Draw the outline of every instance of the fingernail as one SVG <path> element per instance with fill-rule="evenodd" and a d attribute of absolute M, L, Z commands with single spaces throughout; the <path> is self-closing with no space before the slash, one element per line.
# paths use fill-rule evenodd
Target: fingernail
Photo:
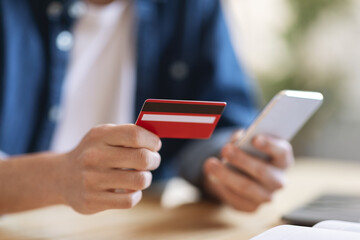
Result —
<path fill-rule="evenodd" d="M 222 157 L 221 162 L 226 164 L 227 163 L 229 162 L 227 158 L 223 158 Z"/>
<path fill-rule="evenodd" d="M 265 137 L 261 135 L 257 136 L 255 140 L 257 145 L 261 147 L 262 147 L 266 146 L 267 142 Z"/>
<path fill-rule="evenodd" d="M 216 161 L 214 160 L 210 162 L 210 170 L 213 171 L 217 170 L 217 161 L 216 163 L 217 159 Z"/>
<path fill-rule="evenodd" d="M 279 148 L 275 146 L 271 146 L 271 151 L 275 154 L 279 154 L 277 155 L 282 154 L 282 150 Z"/>
<path fill-rule="evenodd" d="M 159 151 L 162 147 L 162 141 L 160 139 L 158 142 L 158 145 Z"/>
<path fill-rule="evenodd" d="M 223 154 L 228 156 L 231 155 L 229 156 L 233 155 L 234 149 L 234 145 L 230 144 L 229 144 L 227 145 L 226 145 L 224 150 L 225 150 L 223 153 Z"/>
<path fill-rule="evenodd" d="M 217 184 L 218 183 L 218 179 L 213 175 L 209 175 L 208 177 L 211 182 Z"/>
<path fill-rule="evenodd" d="M 138 191 L 134 193 L 133 196 L 132 195 L 134 205 L 138 204 L 142 198 L 142 192 L 140 191 Z"/>

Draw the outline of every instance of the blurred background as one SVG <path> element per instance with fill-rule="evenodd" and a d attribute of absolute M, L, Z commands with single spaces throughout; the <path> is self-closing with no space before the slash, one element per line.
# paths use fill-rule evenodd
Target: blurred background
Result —
<path fill-rule="evenodd" d="M 360 145 L 360 72 L 360 0 L 227 0 L 222 0 L 235 48 L 241 61 L 258 84 L 263 97 L 262 102 L 262 107 L 279 91 L 283 89 L 290 89 L 319 91 L 324 94 L 324 104 L 321 109 L 302 130 L 293 141 L 294 149 L 296 156 L 313 156 L 317 157 L 355 160 L 360 159 L 358 152 Z"/>

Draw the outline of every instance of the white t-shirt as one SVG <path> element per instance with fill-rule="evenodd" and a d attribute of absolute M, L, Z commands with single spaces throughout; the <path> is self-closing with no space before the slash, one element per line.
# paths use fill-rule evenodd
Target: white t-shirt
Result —
<path fill-rule="evenodd" d="M 107 123 L 133 123 L 135 88 L 135 54 L 134 7 L 132 1 L 115 1 L 105 6 L 97 6 L 89 4 L 86 13 L 77 21 L 73 32 L 74 42 L 67 74 L 65 78 L 59 121 L 56 128 L 51 145 L 51 150 L 58 152 L 68 151 L 74 148 L 91 128 L 97 125 Z"/>

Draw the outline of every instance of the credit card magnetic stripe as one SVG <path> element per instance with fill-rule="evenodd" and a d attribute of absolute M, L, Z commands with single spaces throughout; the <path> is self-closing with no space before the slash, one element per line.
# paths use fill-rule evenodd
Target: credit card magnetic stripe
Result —
<path fill-rule="evenodd" d="M 207 114 L 213 114 L 218 115 L 222 114 L 224 107 L 225 106 L 219 105 L 197 104 L 192 104 L 174 103 L 152 102 L 146 102 L 142 110 L 142 111 L 147 112 L 163 112 L 182 113 L 186 113 Z"/>

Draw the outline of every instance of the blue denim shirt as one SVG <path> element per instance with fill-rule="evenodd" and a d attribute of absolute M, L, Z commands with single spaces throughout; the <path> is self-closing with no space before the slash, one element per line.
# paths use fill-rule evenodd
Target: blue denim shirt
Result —
<path fill-rule="evenodd" d="M 190 180 L 194 182 L 198 180 L 203 159 L 216 152 L 228 138 L 231 130 L 235 127 L 244 127 L 254 118 L 255 106 L 252 87 L 244 71 L 239 64 L 232 47 L 219 0 L 133 0 L 136 7 L 137 46 L 136 71 L 137 77 L 136 100 L 136 114 L 146 98 L 158 98 L 226 101 L 228 105 L 211 140 L 199 140 L 193 141 L 169 139 L 164 139 L 161 152 L 163 163 L 155 173 L 155 177 L 160 178 L 168 176 L 179 170 Z M 72 25 L 76 20 L 70 10 L 77 2 L 73 0 L 38 0 L 34 1 L 22 0 L 2 0 L 0 4 L 0 150 L 10 155 L 48 150 L 56 122 L 51 116 L 51 109 L 61 104 L 61 96 L 62 86 L 69 58 L 69 50 L 59 47 L 59 34 L 72 31 Z"/>

